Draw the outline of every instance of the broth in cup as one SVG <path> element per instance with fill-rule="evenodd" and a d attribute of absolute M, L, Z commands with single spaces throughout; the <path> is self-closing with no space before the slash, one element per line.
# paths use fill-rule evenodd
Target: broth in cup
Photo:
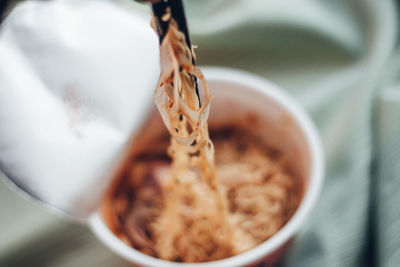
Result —
<path fill-rule="evenodd" d="M 167 183 L 171 173 L 171 159 L 166 153 L 170 139 L 167 134 L 160 135 L 141 145 L 146 148 L 132 156 L 110 191 L 104 204 L 103 212 L 107 224 L 114 234 L 130 246 L 141 252 L 151 256 L 171 261 L 184 262 L 202 262 L 223 259 L 246 251 L 265 241 L 281 229 L 295 212 L 301 200 L 303 189 L 302 183 L 290 168 L 279 150 L 268 145 L 261 139 L 240 126 L 231 124 L 210 129 L 210 135 L 215 147 L 215 156 L 217 183 L 224 205 L 222 211 L 228 218 L 224 231 L 230 230 L 231 239 L 227 242 L 219 231 L 221 226 L 210 220 L 210 209 L 214 216 L 224 216 L 213 210 L 219 205 L 212 196 L 212 189 L 197 176 L 189 174 L 179 181 L 184 184 L 180 186 L 184 191 L 176 201 L 174 217 L 168 217 L 165 198 L 171 197 Z"/>

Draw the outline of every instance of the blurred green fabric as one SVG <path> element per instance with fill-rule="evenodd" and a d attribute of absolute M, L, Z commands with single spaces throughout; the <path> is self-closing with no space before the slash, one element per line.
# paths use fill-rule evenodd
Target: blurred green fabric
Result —
<path fill-rule="evenodd" d="M 289 92 L 311 115 L 319 130 L 324 145 L 326 160 L 326 179 L 319 201 L 298 236 L 283 266 L 307 267 L 338 266 L 360 267 L 369 266 L 400 267 L 400 48 L 396 49 L 398 33 L 397 7 L 392 0 L 299 0 L 295 1 L 249 0 L 189 0 L 185 3 L 188 21 L 194 43 L 199 45 L 197 51 L 199 65 L 218 65 L 247 70 L 270 80 Z M 72 224 L 29 202 L 0 182 L 0 267 L 27 266 L 64 267 L 69 266 L 129 266 L 129 264 L 108 250 L 83 226 Z M 123 8 L 138 8 L 138 4 L 125 0 L 115 1 Z"/>

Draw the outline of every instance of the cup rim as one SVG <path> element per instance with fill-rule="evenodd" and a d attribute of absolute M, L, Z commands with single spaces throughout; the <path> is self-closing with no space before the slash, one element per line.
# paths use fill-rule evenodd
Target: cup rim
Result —
<path fill-rule="evenodd" d="M 293 98 L 274 84 L 269 81 L 248 72 L 224 67 L 215 67 L 207 66 L 201 68 L 207 80 L 214 81 L 228 82 L 242 85 L 249 89 L 263 94 L 277 103 L 293 117 L 302 131 L 309 147 L 311 158 L 311 168 L 309 184 L 302 200 L 294 214 L 284 226 L 275 234 L 270 238 L 253 248 L 247 251 L 237 255 L 219 260 L 199 263 L 180 263 L 163 260 L 142 253 L 132 248 L 123 242 L 110 231 L 101 218 L 98 212 L 96 212 L 90 216 L 88 223 L 94 233 L 105 245 L 118 254 L 129 261 L 138 263 L 145 266 L 154 266 L 165 267 L 176 266 L 197 267 L 201 265 L 205 267 L 226 266 L 240 266 L 256 262 L 269 254 L 281 246 L 290 239 L 304 222 L 309 214 L 317 199 L 322 186 L 324 175 L 324 160 L 322 144 L 314 124 L 308 115 L 296 102 Z"/>

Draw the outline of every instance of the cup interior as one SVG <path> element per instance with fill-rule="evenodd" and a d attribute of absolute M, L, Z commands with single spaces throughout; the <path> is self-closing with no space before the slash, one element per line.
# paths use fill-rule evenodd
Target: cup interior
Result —
<path fill-rule="evenodd" d="M 322 157 L 321 146 L 313 125 L 306 114 L 300 109 L 294 101 L 275 86 L 257 77 L 246 73 L 224 69 L 205 68 L 204 72 L 210 87 L 213 98 L 208 122 L 210 131 L 224 127 L 233 125 L 243 129 L 260 139 L 267 145 L 280 153 L 294 178 L 299 180 L 303 193 L 298 208 L 287 224 L 282 228 L 275 235 L 258 246 L 244 253 L 228 258 L 212 262 L 185 264 L 185 266 L 223 266 L 251 264 L 273 252 L 290 239 L 301 224 L 315 201 L 322 179 Z M 104 222 L 100 213 L 96 213 L 90 220 L 91 227 L 104 243 L 117 253 L 129 260 L 140 265 L 161 266 L 168 266 L 177 264 L 148 256 L 131 248 L 114 236 Z M 140 133 L 135 136 L 129 159 L 134 154 L 144 150 L 146 146 L 158 137 L 167 133 L 158 112 L 153 111 Z"/>

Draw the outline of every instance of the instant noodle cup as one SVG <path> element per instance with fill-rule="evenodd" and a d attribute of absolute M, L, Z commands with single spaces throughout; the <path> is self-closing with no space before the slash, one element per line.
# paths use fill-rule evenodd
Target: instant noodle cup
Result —
<path fill-rule="evenodd" d="M 304 112 L 292 98 L 275 85 L 254 75 L 241 71 L 224 68 L 207 67 L 202 69 L 211 89 L 213 97 L 210 114 L 208 121 L 210 131 L 226 126 L 235 125 L 244 129 L 268 145 L 279 151 L 296 179 L 300 179 L 301 198 L 297 209 L 289 220 L 276 234 L 257 246 L 241 254 L 219 260 L 197 263 L 181 263 L 168 261 L 149 256 L 134 249 L 115 236 L 109 228 L 105 219 L 107 215 L 100 209 L 89 218 L 89 225 L 97 237 L 107 246 L 119 255 L 137 265 L 146 266 L 251 266 L 263 263 L 268 266 L 276 263 L 283 259 L 295 236 L 309 215 L 317 199 L 323 179 L 324 162 L 321 144 L 316 129 L 308 115 Z M 150 142 L 166 131 L 158 113 L 154 111 L 148 118 L 142 129 L 132 138 L 130 146 L 120 160 L 120 167 L 116 169 L 115 177 L 126 167 L 127 161 L 135 152 L 145 149 L 145 144 Z"/>

